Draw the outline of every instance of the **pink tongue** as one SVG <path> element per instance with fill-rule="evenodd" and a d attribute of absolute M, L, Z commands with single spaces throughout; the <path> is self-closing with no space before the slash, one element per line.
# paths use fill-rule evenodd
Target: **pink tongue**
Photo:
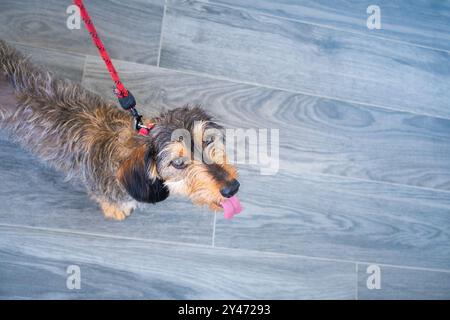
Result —
<path fill-rule="evenodd" d="M 221 205 L 224 210 L 224 218 L 227 219 L 232 219 L 234 215 L 239 213 L 243 210 L 237 197 L 237 196 L 234 196 L 230 198 L 225 200 L 226 201 L 221 202 Z"/>

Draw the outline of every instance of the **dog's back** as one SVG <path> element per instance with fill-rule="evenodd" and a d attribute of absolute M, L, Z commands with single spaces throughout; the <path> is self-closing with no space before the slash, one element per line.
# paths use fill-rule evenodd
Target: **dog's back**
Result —
<path fill-rule="evenodd" d="M 118 147 L 118 136 L 131 131 L 131 119 L 128 114 L 120 110 L 97 95 L 70 81 L 57 78 L 53 74 L 34 65 L 23 55 L 0 39 L 0 127 L 6 130 L 13 139 L 48 163 L 65 172 L 69 178 L 76 176 L 87 182 L 89 186 L 99 185 L 98 177 L 92 176 L 97 174 L 102 177 L 111 175 L 101 171 L 116 171 L 112 166 L 117 166 L 116 151 Z M 91 158 L 105 153 L 111 157 L 107 160 Z M 117 153 L 117 157 L 124 157 L 123 148 L 121 154 Z M 96 183 L 91 182 L 96 179 Z"/>

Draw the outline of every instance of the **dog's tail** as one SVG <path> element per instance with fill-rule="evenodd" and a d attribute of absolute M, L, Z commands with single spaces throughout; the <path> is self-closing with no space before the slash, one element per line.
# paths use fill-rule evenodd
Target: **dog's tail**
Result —
<path fill-rule="evenodd" d="M 21 53 L 9 45 L 4 41 L 0 39 L 0 73 L 7 78 L 17 92 L 33 96 L 44 96 L 51 92 L 52 80 L 52 74 L 48 71 L 43 70 L 29 62 L 29 59 Z"/>

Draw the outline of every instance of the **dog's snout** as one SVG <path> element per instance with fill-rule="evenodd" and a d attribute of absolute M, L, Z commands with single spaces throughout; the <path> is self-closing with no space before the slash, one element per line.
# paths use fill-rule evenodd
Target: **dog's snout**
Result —
<path fill-rule="evenodd" d="M 227 198 L 230 198 L 238 192 L 240 185 L 240 183 L 235 179 L 234 179 L 228 183 L 227 184 L 225 187 L 220 190 L 221 195 Z"/>

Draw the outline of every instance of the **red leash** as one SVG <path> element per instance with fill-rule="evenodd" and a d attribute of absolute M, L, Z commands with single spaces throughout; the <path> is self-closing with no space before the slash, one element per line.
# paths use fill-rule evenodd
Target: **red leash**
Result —
<path fill-rule="evenodd" d="M 135 108 L 136 102 L 134 96 L 125 87 L 121 81 L 117 72 L 101 40 L 82 0 L 72 0 L 79 7 L 82 18 L 90 34 L 92 39 L 98 50 L 114 82 L 116 87 L 114 91 L 118 98 L 120 104 L 123 109 L 130 111 L 135 120 L 136 128 L 141 135 L 148 135 L 154 124 L 147 126 L 143 125 L 142 121 L 142 117 Z"/>

